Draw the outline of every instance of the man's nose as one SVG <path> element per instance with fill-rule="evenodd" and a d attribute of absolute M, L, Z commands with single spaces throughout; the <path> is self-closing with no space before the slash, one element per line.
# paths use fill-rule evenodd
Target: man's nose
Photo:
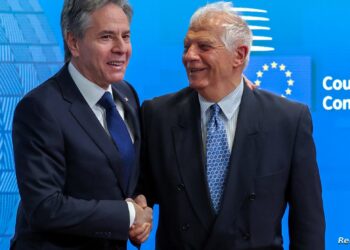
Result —
<path fill-rule="evenodd" d="M 115 53 L 125 53 L 127 51 L 127 47 L 126 42 L 122 39 L 120 38 L 115 40 L 112 48 L 112 52 Z"/>
<path fill-rule="evenodd" d="M 198 55 L 197 48 L 193 45 L 192 45 L 187 48 L 187 51 L 185 51 L 183 57 L 184 61 L 190 61 L 198 59 Z"/>

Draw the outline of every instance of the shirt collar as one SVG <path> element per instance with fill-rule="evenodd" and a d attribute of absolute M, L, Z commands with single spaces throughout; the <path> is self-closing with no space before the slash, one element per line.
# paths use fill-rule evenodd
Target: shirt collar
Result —
<path fill-rule="evenodd" d="M 223 112 L 223 113 L 228 120 L 230 120 L 233 116 L 240 104 L 243 92 L 244 85 L 243 81 L 243 77 L 239 85 L 230 93 L 223 98 L 217 103 L 220 107 Z M 202 117 L 204 116 L 211 105 L 216 104 L 213 102 L 207 101 L 206 99 L 199 94 L 198 94 L 201 110 Z"/>
<path fill-rule="evenodd" d="M 110 84 L 107 90 L 104 89 L 89 80 L 81 74 L 71 62 L 70 62 L 68 66 L 68 70 L 71 76 L 81 93 L 88 104 L 90 108 L 93 108 L 97 103 L 106 91 L 110 92 L 113 96 L 112 88 Z"/>

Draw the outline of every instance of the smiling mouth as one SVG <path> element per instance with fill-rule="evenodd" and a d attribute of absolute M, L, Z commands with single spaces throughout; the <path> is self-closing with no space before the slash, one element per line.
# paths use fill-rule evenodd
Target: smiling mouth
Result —
<path fill-rule="evenodd" d="M 107 63 L 108 65 L 118 68 L 122 68 L 123 64 L 124 66 L 124 61 L 111 61 Z"/>
<path fill-rule="evenodd" d="M 204 68 L 190 68 L 188 71 L 190 75 L 200 72 L 204 71 L 206 69 Z"/>

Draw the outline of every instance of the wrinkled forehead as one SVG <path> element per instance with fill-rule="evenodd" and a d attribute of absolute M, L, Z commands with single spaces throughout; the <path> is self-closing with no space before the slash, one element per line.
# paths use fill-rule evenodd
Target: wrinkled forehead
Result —
<path fill-rule="evenodd" d="M 211 30 L 199 30 L 195 31 L 190 29 L 187 33 L 185 38 L 184 41 L 185 44 L 189 43 L 204 42 L 215 44 L 217 43 L 221 43 L 221 38 L 220 40 L 221 35 L 220 32 L 219 32 L 215 30 L 209 31 Z"/>

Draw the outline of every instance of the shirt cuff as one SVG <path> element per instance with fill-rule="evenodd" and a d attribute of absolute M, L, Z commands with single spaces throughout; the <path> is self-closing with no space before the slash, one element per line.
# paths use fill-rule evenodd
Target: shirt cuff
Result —
<path fill-rule="evenodd" d="M 129 212 L 130 223 L 129 227 L 131 227 L 133 225 L 135 218 L 135 210 L 134 206 L 132 202 L 127 201 L 128 208 Z"/>

